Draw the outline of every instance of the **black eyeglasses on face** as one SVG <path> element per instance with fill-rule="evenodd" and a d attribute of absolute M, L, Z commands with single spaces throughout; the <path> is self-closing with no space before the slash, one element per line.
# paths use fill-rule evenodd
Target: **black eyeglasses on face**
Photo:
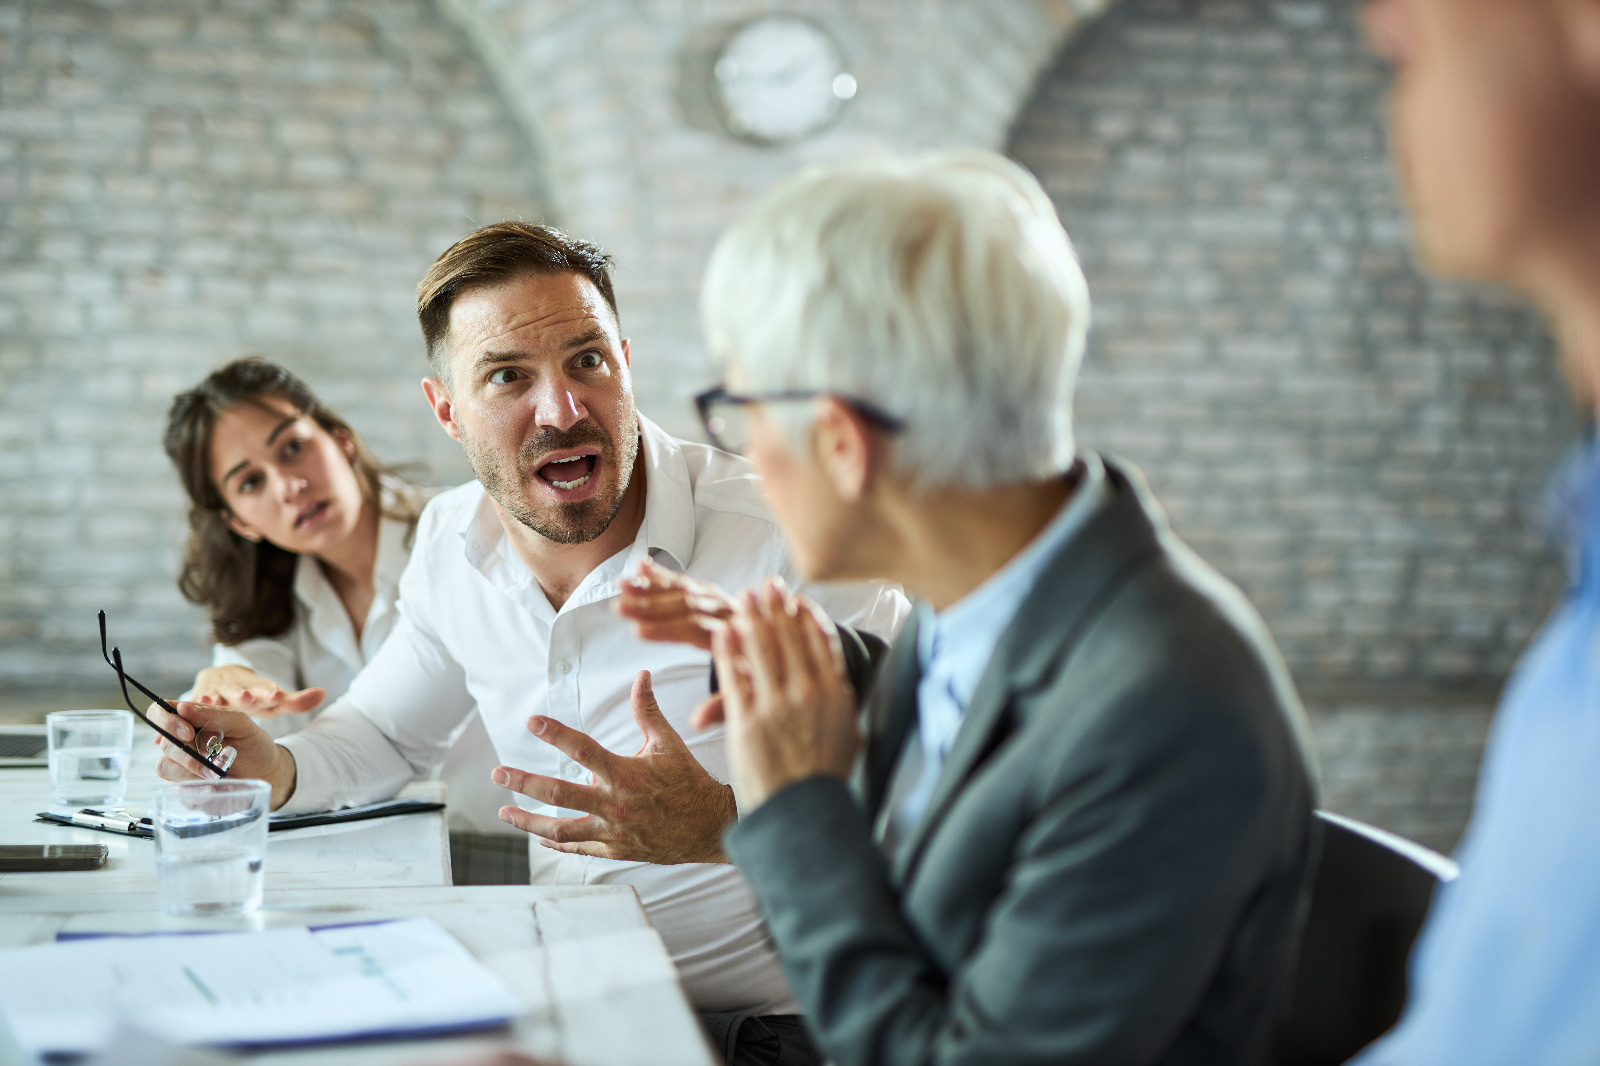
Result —
<path fill-rule="evenodd" d="M 124 671 L 119 648 L 108 648 L 106 616 L 103 610 L 98 615 L 102 653 L 107 663 L 116 671 L 124 698 L 133 713 L 162 736 L 212 771 L 220 778 L 227 777 L 227 766 L 218 764 L 204 753 L 188 743 L 181 740 L 155 722 L 136 706 L 128 691 L 129 684 L 176 718 L 178 712 L 165 700 L 130 676 Z"/>
<path fill-rule="evenodd" d="M 724 386 L 717 386 L 695 395 L 694 402 L 708 438 L 717 448 L 742 455 L 746 444 L 738 409 L 755 404 L 808 401 L 831 395 L 856 411 L 864 419 L 885 432 L 894 433 L 904 430 L 906 424 L 904 420 L 888 413 L 870 402 L 840 395 L 826 390 L 785 390 L 748 394 L 732 394 Z"/>

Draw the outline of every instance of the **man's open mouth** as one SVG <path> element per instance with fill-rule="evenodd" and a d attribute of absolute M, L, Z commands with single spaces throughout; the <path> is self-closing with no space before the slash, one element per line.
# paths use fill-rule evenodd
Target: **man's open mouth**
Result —
<path fill-rule="evenodd" d="M 538 468 L 537 473 L 540 478 L 556 488 L 567 491 L 579 489 L 585 486 L 593 475 L 598 464 L 598 454 L 586 453 L 549 461 Z"/>
<path fill-rule="evenodd" d="M 322 500 L 309 505 L 300 512 L 295 521 L 295 528 L 301 528 L 322 515 L 327 509 L 330 501 Z"/>

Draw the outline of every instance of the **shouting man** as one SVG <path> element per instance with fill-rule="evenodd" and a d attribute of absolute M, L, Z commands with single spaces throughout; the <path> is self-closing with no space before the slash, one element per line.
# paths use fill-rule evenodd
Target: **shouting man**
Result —
<path fill-rule="evenodd" d="M 749 889 L 715 842 L 736 815 L 720 728 L 682 739 L 677 730 L 709 695 L 709 645 L 646 643 L 613 609 L 619 583 L 645 563 L 729 588 L 753 585 L 770 573 L 793 573 L 786 541 L 763 504 L 752 466 L 734 455 L 672 438 L 637 412 L 633 397 L 629 341 L 621 335 L 606 255 L 592 245 L 544 226 L 509 222 L 481 228 L 444 252 L 418 286 L 418 313 L 435 374 L 422 384 L 440 426 L 463 445 L 479 479 L 434 498 L 419 522 L 413 555 L 399 585 L 403 620 L 337 704 L 303 732 L 276 742 L 237 711 L 181 703 L 179 731 L 223 729 L 238 753 L 234 774 L 271 781 L 275 808 L 312 811 L 384 798 L 440 758 L 475 705 L 502 761 L 493 778 L 517 800 L 500 817 L 551 842 L 550 851 L 535 850 L 535 881 L 565 884 L 633 884 L 677 963 L 689 993 L 726 1049 L 737 1043 L 747 1014 L 765 1017 L 746 1037 L 804 1045 L 796 1007 Z M 840 621 L 889 637 L 909 608 L 898 591 L 875 585 L 817 593 Z M 169 749 L 161 771 L 171 778 L 198 772 L 183 753 Z"/>

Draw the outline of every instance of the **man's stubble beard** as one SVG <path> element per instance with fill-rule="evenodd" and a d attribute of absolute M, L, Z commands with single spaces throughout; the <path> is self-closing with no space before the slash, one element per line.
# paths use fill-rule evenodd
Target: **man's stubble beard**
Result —
<path fill-rule="evenodd" d="M 564 432 L 547 428 L 522 445 L 516 463 L 510 470 L 461 425 L 459 429 L 460 441 L 481 484 L 502 509 L 527 528 L 555 544 L 586 544 L 602 535 L 620 511 L 632 479 L 641 439 L 638 411 L 630 403 L 619 432 L 620 441 L 614 443 L 596 423 L 587 420 Z M 533 507 L 523 487 L 529 479 L 539 478 L 535 462 L 540 455 L 588 444 L 600 447 L 600 474 L 615 472 L 615 482 L 601 486 L 592 497 L 574 504 L 557 504 L 540 510 Z"/>

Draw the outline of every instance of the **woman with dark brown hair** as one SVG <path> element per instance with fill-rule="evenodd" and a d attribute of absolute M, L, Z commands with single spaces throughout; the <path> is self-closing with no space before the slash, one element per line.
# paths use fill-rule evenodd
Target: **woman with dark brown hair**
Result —
<path fill-rule="evenodd" d="M 208 609 L 215 643 L 212 665 L 198 673 L 191 699 L 246 710 L 276 737 L 297 731 L 343 693 L 397 623 L 398 580 L 409 558 L 417 520 L 432 491 L 409 484 L 376 460 L 345 421 L 321 403 L 303 381 L 269 360 L 251 356 L 228 364 L 173 400 L 163 442 L 189 497 L 190 534 L 178 583 L 186 598 Z M 480 720 L 474 715 L 445 758 L 440 774 L 449 784 L 452 828 L 504 833 L 498 814 L 502 793 L 488 778 L 497 761 Z"/>

